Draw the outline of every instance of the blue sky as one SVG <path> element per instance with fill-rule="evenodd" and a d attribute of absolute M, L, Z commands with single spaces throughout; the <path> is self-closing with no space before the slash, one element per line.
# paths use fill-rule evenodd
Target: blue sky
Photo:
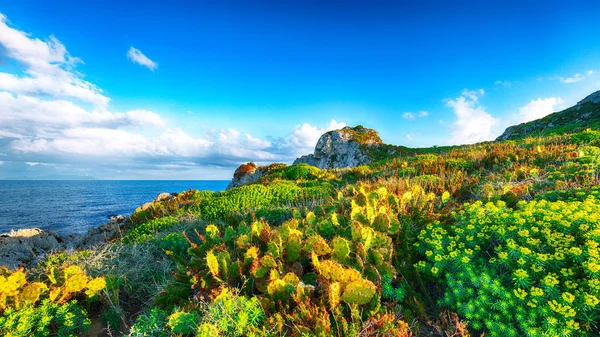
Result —
<path fill-rule="evenodd" d="M 115 2 L 19 0 L 0 4 L 0 107 L 0 178 L 31 177 L 35 178 L 90 177 L 105 179 L 227 179 L 240 162 L 292 161 L 296 156 L 310 152 L 322 132 L 340 126 L 361 124 L 378 130 L 385 142 L 416 147 L 421 146 L 472 143 L 495 138 L 506 126 L 538 118 L 572 105 L 600 87 L 599 3 L 583 2 L 533 1 L 529 2 L 433 1 L 405 5 L 400 2 L 249 1 L 179 2 L 137 1 Z"/>

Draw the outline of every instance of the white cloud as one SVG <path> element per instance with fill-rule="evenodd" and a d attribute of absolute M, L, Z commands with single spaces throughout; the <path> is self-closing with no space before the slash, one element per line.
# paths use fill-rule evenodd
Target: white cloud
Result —
<path fill-rule="evenodd" d="M 522 123 L 527 122 L 541 118 L 558 110 L 558 109 L 564 102 L 563 98 L 557 97 L 550 97 L 548 98 L 539 98 L 535 100 L 530 101 L 527 105 L 519 108 L 518 123 Z"/>
<path fill-rule="evenodd" d="M 512 86 L 513 82 L 506 80 L 498 80 L 493 83 L 497 86 L 506 87 L 508 88 Z"/>
<path fill-rule="evenodd" d="M 409 112 L 405 112 L 402 116 L 404 119 L 411 120 L 415 120 L 415 116 L 414 114 Z"/>
<path fill-rule="evenodd" d="M 589 70 L 584 73 L 585 74 L 577 73 L 570 77 L 558 77 L 558 78 L 562 83 L 569 84 L 579 82 L 594 74 L 594 70 Z"/>
<path fill-rule="evenodd" d="M 317 142 L 321 135 L 325 132 L 342 128 L 346 126 L 346 124 L 342 122 L 337 122 L 336 120 L 332 120 L 325 128 L 318 128 L 317 126 L 313 126 L 307 123 L 304 123 L 295 127 L 287 138 L 282 142 L 285 144 L 296 154 L 303 154 L 312 153 Z"/>
<path fill-rule="evenodd" d="M 453 109 L 456 116 L 456 120 L 451 126 L 451 142 L 454 144 L 465 144 L 491 140 L 494 138 L 495 133 L 499 120 L 491 116 L 479 102 L 479 98 L 485 95 L 484 89 L 474 90 L 466 90 L 466 88 L 458 98 L 445 100 L 446 104 Z"/>
<path fill-rule="evenodd" d="M 580 81 L 584 79 L 585 77 L 582 75 L 578 73 L 570 77 L 567 78 L 561 77 L 560 80 L 562 83 L 575 83 Z"/>
<path fill-rule="evenodd" d="M 0 133 L 0 138 L 7 138 L 11 136 L 17 138 L 25 134 L 51 134 L 68 127 L 93 126 L 144 126 L 163 127 L 167 124 L 158 114 L 145 110 L 135 110 L 122 113 L 113 113 L 106 110 L 94 110 L 90 111 L 70 101 L 62 100 L 43 100 L 39 98 L 25 95 L 17 95 L 0 91 L 0 105 L 3 109 L 0 119 L 3 129 Z"/>
<path fill-rule="evenodd" d="M 127 53 L 127 57 L 133 62 L 146 67 L 152 71 L 153 71 L 158 67 L 158 63 L 155 62 L 150 59 L 139 50 L 131 46 Z"/>
<path fill-rule="evenodd" d="M 4 48 L 6 56 L 19 62 L 24 68 L 24 74 L 19 75 L 0 72 L 0 90 L 9 91 L 16 94 L 40 94 L 58 98 L 73 98 L 88 102 L 102 108 L 108 104 L 109 99 L 103 95 L 101 90 L 92 84 L 82 79 L 81 75 L 72 69 L 80 60 L 69 55 L 65 47 L 53 36 L 44 41 L 30 37 L 25 33 L 8 26 L 4 15 L 0 14 L 0 43 Z"/>
<path fill-rule="evenodd" d="M 166 126 L 166 121 L 163 120 L 160 115 L 153 112 L 141 109 L 142 110 L 134 110 L 126 112 L 124 115 L 117 114 L 116 119 L 122 118 L 132 125 L 145 126 L 149 126 L 162 127 Z"/>
<path fill-rule="evenodd" d="M 429 112 L 425 111 L 420 111 L 416 113 L 409 112 L 405 112 L 402 116 L 403 118 L 408 120 L 411 121 L 416 119 L 417 118 L 423 118 L 429 116 Z"/>

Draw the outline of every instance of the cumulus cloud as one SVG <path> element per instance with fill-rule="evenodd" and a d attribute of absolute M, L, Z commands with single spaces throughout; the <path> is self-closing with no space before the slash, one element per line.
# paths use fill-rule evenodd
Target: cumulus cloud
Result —
<path fill-rule="evenodd" d="M 287 138 L 279 141 L 286 150 L 291 149 L 298 154 L 305 154 L 312 153 L 317 142 L 321 135 L 325 132 L 342 128 L 346 126 L 346 124 L 342 122 L 337 122 L 336 120 L 332 120 L 328 125 L 322 128 L 305 123 L 296 126 Z"/>
<path fill-rule="evenodd" d="M 16 94 L 25 94 L 46 95 L 56 98 L 73 98 L 94 104 L 98 107 L 106 107 L 109 101 L 107 97 L 103 95 L 101 90 L 89 82 L 85 81 L 79 73 L 73 71 L 73 67 L 82 61 L 69 55 L 64 45 L 54 37 L 50 37 L 44 41 L 30 36 L 24 32 L 20 31 L 8 26 L 6 17 L 0 13 L 0 43 L 4 48 L 6 56 L 18 62 L 24 69 L 23 74 L 12 74 L 0 72 L 0 90 L 9 91 Z"/>
<path fill-rule="evenodd" d="M 153 71 L 158 67 L 158 63 L 155 62 L 150 59 L 139 50 L 131 46 L 127 53 L 127 57 L 133 62 L 146 67 L 152 71 Z"/>
<path fill-rule="evenodd" d="M 560 108 L 564 102 L 563 98 L 557 97 L 551 97 L 547 98 L 539 98 L 535 100 L 530 101 L 527 105 L 519 108 L 518 123 L 522 123 L 527 122 L 541 118 L 558 110 L 559 106 Z"/>
<path fill-rule="evenodd" d="M 454 144 L 465 144 L 491 140 L 494 138 L 499 121 L 486 111 L 484 107 L 479 103 L 479 98 L 485 95 L 484 89 L 474 90 L 466 90 L 466 88 L 458 98 L 445 100 L 446 105 L 452 108 L 456 116 L 456 120 L 451 126 L 451 142 Z"/>
<path fill-rule="evenodd" d="M 402 116 L 403 118 L 410 121 L 414 120 L 417 118 L 423 118 L 429 116 L 429 112 L 425 111 L 420 111 L 416 113 L 409 112 L 405 112 Z"/>

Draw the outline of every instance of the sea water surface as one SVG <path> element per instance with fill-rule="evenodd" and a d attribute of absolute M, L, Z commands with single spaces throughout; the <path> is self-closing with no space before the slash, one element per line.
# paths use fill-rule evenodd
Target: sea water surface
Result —
<path fill-rule="evenodd" d="M 0 180 L 0 233 L 8 232 L 13 229 L 32 228 L 51 229 L 62 235 L 86 232 L 88 228 L 108 222 L 110 215 L 121 214 L 130 214 L 138 207 L 147 202 L 152 201 L 160 192 L 180 192 L 190 189 L 221 191 L 226 188 L 228 181 L 171 181 L 113 181 L 99 180 L 43 181 L 27 180 L 23 181 L 9 180 Z"/>

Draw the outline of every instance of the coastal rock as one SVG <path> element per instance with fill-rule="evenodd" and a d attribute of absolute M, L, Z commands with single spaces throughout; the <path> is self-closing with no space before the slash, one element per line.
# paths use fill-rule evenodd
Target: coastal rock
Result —
<path fill-rule="evenodd" d="M 368 149 L 382 145 L 383 143 L 376 131 L 360 126 L 356 127 L 345 127 L 339 130 L 329 131 L 321 136 L 316 145 L 314 153 L 303 156 L 295 160 L 293 164 L 305 163 L 322 169 L 343 168 L 354 167 L 371 163 L 371 158 L 367 152 Z"/>
<path fill-rule="evenodd" d="M 123 227 L 129 223 L 129 216 L 118 215 L 110 218 L 110 221 L 97 227 L 91 227 L 84 236 L 71 243 L 71 245 L 78 249 L 88 248 L 102 244 L 115 239 L 121 235 Z"/>
<path fill-rule="evenodd" d="M 238 167 L 234 173 L 234 176 L 232 180 L 228 185 L 226 189 L 228 190 L 234 188 L 239 187 L 257 182 L 263 175 L 264 171 L 261 167 L 257 167 L 255 163 L 249 162 L 250 163 L 243 164 Z"/>
<path fill-rule="evenodd" d="M 31 229 L 23 229 L 0 235 L 0 265 L 6 266 L 10 269 L 18 268 L 19 266 L 28 264 L 54 250 L 61 248 L 62 239 L 56 232 L 48 230 L 46 231 L 36 228 Z"/>
<path fill-rule="evenodd" d="M 174 195 L 170 193 L 162 192 L 163 193 L 159 193 L 155 199 L 154 202 L 159 202 L 168 201 L 176 197 Z"/>
<path fill-rule="evenodd" d="M 176 198 L 177 194 L 173 193 L 162 192 L 157 195 L 157 197 L 152 201 L 148 202 L 144 204 L 138 208 L 139 210 L 144 211 L 151 207 L 153 204 L 158 203 L 169 201 L 175 198 Z"/>

